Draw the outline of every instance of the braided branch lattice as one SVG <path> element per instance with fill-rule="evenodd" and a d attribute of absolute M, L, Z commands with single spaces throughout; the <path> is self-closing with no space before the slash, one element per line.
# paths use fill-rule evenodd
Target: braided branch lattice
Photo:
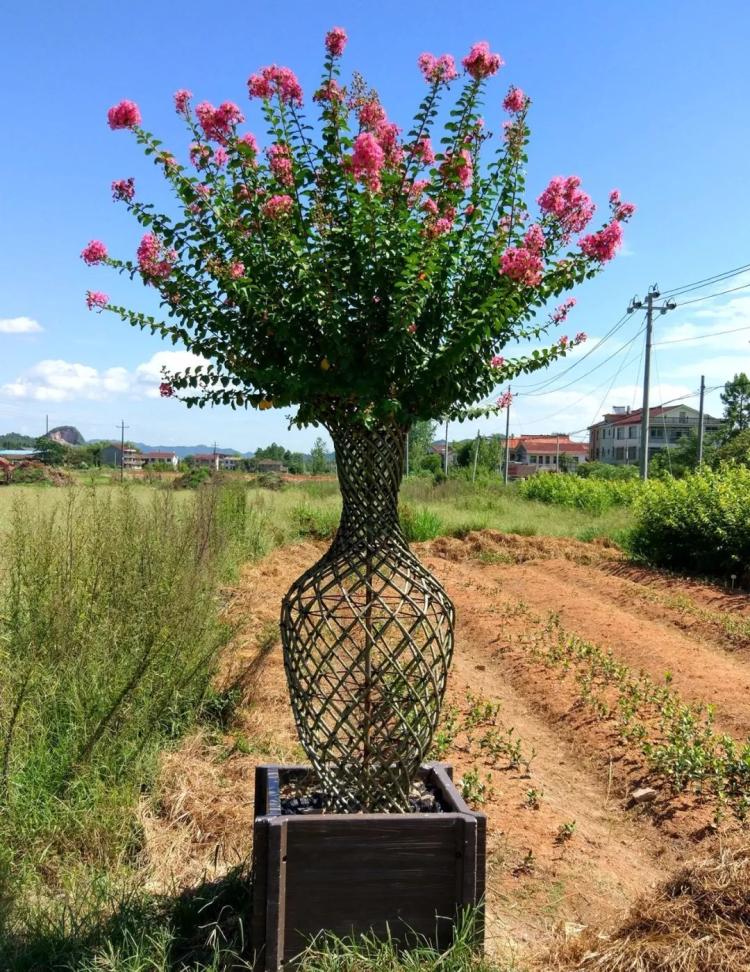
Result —
<path fill-rule="evenodd" d="M 317 774 L 331 811 L 408 811 L 410 786 L 429 749 L 438 721 L 453 649 L 454 607 L 442 587 L 410 551 L 398 521 L 398 492 L 403 472 L 405 433 L 395 426 L 375 430 L 346 426 L 329 426 L 335 447 L 343 507 L 339 530 L 328 552 L 293 584 L 282 603 L 281 630 L 286 672 L 299 738 Z"/>

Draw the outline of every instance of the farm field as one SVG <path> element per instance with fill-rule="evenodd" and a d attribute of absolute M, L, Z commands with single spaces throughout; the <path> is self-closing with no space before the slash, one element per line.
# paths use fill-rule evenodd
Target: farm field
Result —
<path fill-rule="evenodd" d="M 544 663 L 543 650 L 560 641 L 561 632 L 607 652 L 636 676 L 641 670 L 683 702 L 715 705 L 715 730 L 743 741 L 750 733 L 747 693 L 750 688 L 750 608 L 746 597 L 696 582 L 683 582 L 627 564 L 612 548 L 562 539 L 510 536 L 484 531 L 415 546 L 425 563 L 445 585 L 457 607 L 457 645 L 443 726 L 435 755 L 451 763 L 468 799 L 489 817 L 488 945 L 500 969 L 552 968 L 549 954 L 584 928 L 606 932 L 615 927 L 639 895 L 689 861 L 741 843 L 741 829 L 729 802 L 717 816 L 717 802 L 706 787 L 700 796 L 687 781 L 679 791 L 667 769 L 650 766 L 636 738 L 618 731 L 617 715 L 602 717 L 587 703 L 587 682 L 569 669 Z M 250 847 L 253 767 L 259 761 L 300 759 L 275 630 L 278 602 L 291 580 L 319 555 L 324 545 L 306 542 L 275 550 L 258 564 L 245 566 L 230 607 L 242 628 L 224 664 L 251 668 L 255 678 L 229 729 L 219 737 L 194 736 L 165 760 L 160 785 L 160 812 L 144 819 L 149 859 L 181 882 L 197 882 L 247 858 Z M 629 795 L 641 786 L 655 789 L 654 801 L 634 806 Z"/>

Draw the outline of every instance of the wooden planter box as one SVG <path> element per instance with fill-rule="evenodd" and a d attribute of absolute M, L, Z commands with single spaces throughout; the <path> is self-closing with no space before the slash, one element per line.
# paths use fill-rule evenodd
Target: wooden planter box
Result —
<path fill-rule="evenodd" d="M 281 815 L 280 787 L 302 780 L 311 772 L 308 767 L 258 766 L 256 772 L 254 840 L 253 847 L 253 901 L 252 938 L 257 957 L 256 969 L 271 972 L 294 966 L 292 961 L 321 930 L 345 937 L 369 932 L 407 942 L 410 936 L 421 935 L 443 951 L 451 944 L 456 914 L 466 907 L 481 905 L 485 886 L 486 818 L 470 810 L 453 785 L 451 768 L 440 764 L 423 765 L 419 777 L 439 793 L 446 813 L 323 814 Z M 483 941 L 482 911 L 478 912 L 476 929 L 478 945 Z"/>

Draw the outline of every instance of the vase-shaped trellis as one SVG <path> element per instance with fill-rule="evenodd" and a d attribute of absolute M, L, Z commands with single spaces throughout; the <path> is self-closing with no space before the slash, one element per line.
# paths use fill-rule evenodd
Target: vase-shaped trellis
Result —
<path fill-rule="evenodd" d="M 442 587 L 410 551 L 398 519 L 398 494 L 404 466 L 405 432 L 394 425 L 373 430 L 351 425 L 329 425 L 334 443 L 343 507 L 339 528 L 329 551 L 294 583 L 282 602 L 281 629 L 286 673 L 299 737 L 322 786 L 328 809 L 335 811 L 408 811 L 411 785 L 428 751 L 438 722 L 453 645 L 454 607 Z"/>

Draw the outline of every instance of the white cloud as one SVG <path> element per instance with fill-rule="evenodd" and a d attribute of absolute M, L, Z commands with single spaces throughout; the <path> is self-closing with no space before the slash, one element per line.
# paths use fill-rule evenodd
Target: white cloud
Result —
<path fill-rule="evenodd" d="M 159 398 L 159 386 L 163 368 L 172 371 L 179 371 L 189 366 L 205 363 L 203 359 L 188 352 L 160 351 L 131 371 L 123 367 L 113 367 L 102 370 L 79 363 L 74 363 L 59 359 L 48 359 L 41 361 L 23 373 L 14 381 L 0 387 L 0 394 L 8 398 L 53 402 L 80 400 L 102 401 L 122 396 L 134 398 Z"/>
<path fill-rule="evenodd" d="M 680 351 L 699 348 L 704 354 L 709 353 L 739 351 L 750 355 L 750 296 L 744 295 L 721 301 L 717 299 L 705 306 L 699 306 L 688 311 L 689 317 L 685 320 L 660 329 L 656 341 L 657 347 L 663 343 L 664 349 L 676 354 Z M 750 285 L 750 276 L 746 282 Z"/>
<path fill-rule="evenodd" d="M 30 318 L 22 316 L 22 317 L 0 319 L 0 333 L 9 334 L 21 334 L 38 333 L 44 330 L 38 322 Z"/>

